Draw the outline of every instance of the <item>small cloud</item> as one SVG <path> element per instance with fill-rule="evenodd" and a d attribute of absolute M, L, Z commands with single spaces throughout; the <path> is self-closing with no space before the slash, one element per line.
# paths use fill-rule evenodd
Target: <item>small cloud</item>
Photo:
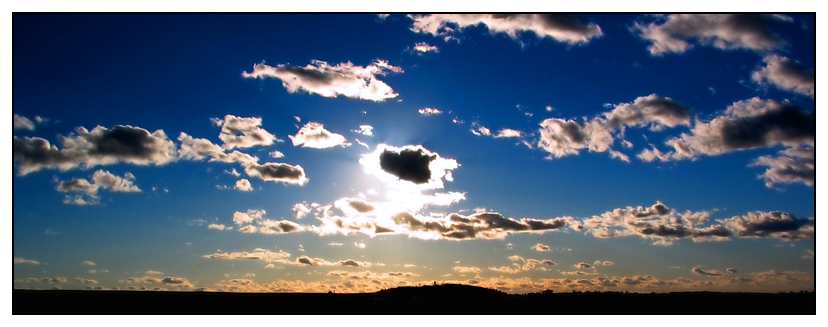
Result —
<path fill-rule="evenodd" d="M 489 136 L 491 135 L 491 131 L 488 127 L 483 126 L 476 122 L 472 122 L 472 127 L 470 130 L 474 135 L 481 136 Z"/>
<path fill-rule="evenodd" d="M 17 257 L 19 258 L 13 258 L 13 264 L 21 264 L 36 265 L 40 265 L 40 262 L 35 260 L 28 259 Z"/>
<path fill-rule="evenodd" d="M 35 129 L 35 124 L 29 119 L 25 117 L 17 115 L 18 114 L 13 114 L 13 129 L 24 129 L 32 131 Z"/>
<path fill-rule="evenodd" d="M 547 245 L 539 243 L 537 243 L 533 248 L 535 251 L 546 252 L 550 251 L 550 247 Z"/>
<path fill-rule="evenodd" d="M 496 138 L 518 138 L 522 136 L 522 132 L 517 130 L 505 128 L 499 131 L 497 135 L 493 136 Z"/>
<path fill-rule="evenodd" d="M 422 115 L 425 116 L 439 115 L 443 112 L 438 109 L 433 108 L 425 107 L 427 108 L 422 108 L 417 111 Z"/>
<path fill-rule="evenodd" d="M 412 50 L 412 52 L 419 54 L 423 54 L 431 52 L 438 53 L 439 53 L 439 51 L 438 47 L 429 44 L 425 42 L 419 42 L 417 43 L 416 43 Z"/>
<path fill-rule="evenodd" d="M 344 136 L 327 131 L 322 124 L 314 122 L 308 122 L 294 136 L 289 136 L 294 146 L 302 145 L 303 147 L 307 147 L 319 149 L 341 146 L 345 147 L 350 146 Z"/>
<path fill-rule="evenodd" d="M 271 152 L 269 152 L 269 155 L 274 158 L 280 158 L 284 157 L 284 154 L 282 152 L 275 150 Z"/>
<path fill-rule="evenodd" d="M 81 264 L 85 266 L 96 266 L 96 263 L 88 260 L 87 261 L 83 261 Z"/>
<path fill-rule="evenodd" d="M 366 244 L 363 242 L 354 242 L 353 245 L 358 248 L 363 249 L 367 248 L 366 247 Z"/>
<path fill-rule="evenodd" d="M 234 188 L 240 191 L 252 191 L 253 189 L 249 180 L 245 179 L 239 179 L 235 184 Z"/>
<path fill-rule="evenodd" d="M 373 136 L 373 127 L 369 125 L 360 125 L 358 129 L 351 132 L 353 132 L 368 136 Z"/>

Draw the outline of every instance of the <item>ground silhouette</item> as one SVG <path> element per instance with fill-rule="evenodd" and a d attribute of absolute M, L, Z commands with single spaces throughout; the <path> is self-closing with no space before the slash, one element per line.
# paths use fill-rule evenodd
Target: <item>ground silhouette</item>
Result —
<path fill-rule="evenodd" d="M 12 314 L 204 314 L 208 315 L 247 314 L 281 315 L 356 314 L 401 314 L 502 315 L 506 314 L 535 315 L 568 315 L 633 314 L 642 315 L 687 314 L 774 315 L 785 314 L 808 315 L 816 314 L 816 292 L 765 293 L 711 292 L 635 293 L 617 292 L 544 292 L 524 294 L 509 294 L 496 290 L 461 284 L 436 284 L 416 287 L 401 287 L 370 293 L 252 293 L 177 291 L 69 290 L 13 290 Z"/>

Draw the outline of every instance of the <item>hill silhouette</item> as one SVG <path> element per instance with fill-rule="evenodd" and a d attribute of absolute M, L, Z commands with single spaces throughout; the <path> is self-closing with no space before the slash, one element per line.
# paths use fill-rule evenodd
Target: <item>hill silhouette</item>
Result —
<path fill-rule="evenodd" d="M 360 314 L 413 314 L 490 315 L 494 314 L 569 315 L 632 314 L 645 315 L 686 314 L 773 315 L 786 314 L 809 315 L 816 314 L 816 292 L 780 293 L 738 293 L 700 292 L 648 293 L 596 292 L 578 292 L 558 293 L 550 291 L 526 294 L 507 294 L 497 290 L 461 284 L 437 284 L 424 286 L 394 288 L 371 293 L 247 293 L 180 291 L 13 290 L 12 314 L 226 314 L 303 315 L 335 314 L 339 315 Z"/>

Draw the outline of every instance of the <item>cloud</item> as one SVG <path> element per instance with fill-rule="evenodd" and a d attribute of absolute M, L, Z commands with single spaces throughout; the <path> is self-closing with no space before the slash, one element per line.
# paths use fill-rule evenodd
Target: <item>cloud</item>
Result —
<path fill-rule="evenodd" d="M 362 200 L 358 199 L 347 198 L 343 198 L 334 202 L 334 204 L 337 208 L 345 210 L 351 210 L 355 211 L 359 213 L 367 213 L 375 210 L 375 207 L 368 203 Z"/>
<path fill-rule="evenodd" d="M 622 135 L 626 127 L 642 127 L 649 126 L 652 131 L 680 125 L 689 125 L 690 110 L 672 99 L 655 94 L 650 95 L 637 97 L 633 102 L 614 105 L 613 109 L 589 120 L 580 121 L 558 118 L 548 118 L 541 122 L 540 137 L 538 144 L 540 148 L 550 153 L 550 158 L 558 158 L 569 155 L 574 155 L 585 149 L 591 152 L 607 152 L 613 157 L 629 163 L 629 157 L 623 153 L 610 149 L 615 141 L 613 133 L 620 131 Z"/>
<path fill-rule="evenodd" d="M 417 42 L 412 49 L 413 52 L 419 54 L 417 55 L 424 54 L 430 52 L 438 53 L 439 51 L 438 47 L 433 45 L 431 45 L 425 42 Z"/>
<path fill-rule="evenodd" d="M 767 187 L 772 187 L 776 184 L 783 183 L 801 183 L 810 186 L 815 185 L 815 148 L 806 146 L 793 147 L 780 151 L 778 156 L 761 156 L 751 163 L 750 166 L 766 166 L 767 170 L 759 176 L 764 179 Z"/>
<path fill-rule="evenodd" d="M 284 163 L 274 163 L 270 162 L 259 165 L 260 164 L 253 164 L 245 165 L 244 169 L 246 174 L 251 177 L 257 177 L 265 181 L 271 181 L 284 183 L 288 184 L 303 185 L 308 182 L 308 180 L 302 167 L 298 165 L 294 166 Z"/>
<path fill-rule="evenodd" d="M 89 168 L 100 165 L 109 165 L 121 162 L 139 165 L 163 165 L 176 159 L 176 150 L 175 145 L 166 135 L 163 130 L 158 130 L 152 133 L 139 127 L 117 125 L 110 130 L 99 125 L 90 131 L 82 127 L 77 128 L 76 132 L 67 136 L 60 136 L 59 141 L 64 148 L 61 149 L 42 138 L 36 137 L 13 138 L 12 150 L 14 159 L 19 162 L 18 171 L 20 176 L 46 168 L 57 169 L 64 171 L 75 168 Z"/>
<path fill-rule="evenodd" d="M 32 131 L 35 129 L 35 125 L 32 121 L 25 117 L 17 115 L 18 114 L 13 114 L 13 129 L 24 129 Z"/>
<path fill-rule="evenodd" d="M 494 137 L 497 138 L 518 138 L 522 136 L 522 132 L 517 130 L 505 128 L 499 131 Z"/>
<path fill-rule="evenodd" d="M 503 33 L 517 40 L 520 33 L 532 33 L 539 38 L 544 38 L 548 37 L 559 42 L 570 44 L 584 44 L 602 35 L 601 27 L 593 23 L 586 22 L 576 15 L 566 14 L 437 14 L 433 15 L 408 15 L 413 21 L 411 30 L 418 33 L 424 33 L 443 37 L 447 40 L 453 38 L 465 28 L 482 24 L 493 33 Z"/>
<path fill-rule="evenodd" d="M 82 264 L 82 265 L 87 266 L 96 266 L 96 263 L 88 260 L 87 261 L 83 261 Z"/>
<path fill-rule="evenodd" d="M 232 229 L 232 227 L 228 227 L 223 224 L 212 223 L 208 225 L 208 229 L 214 229 L 219 230 Z"/>
<path fill-rule="evenodd" d="M 420 189 L 426 189 L 443 188 L 443 179 L 452 180 L 450 171 L 460 166 L 454 159 L 443 158 L 438 154 L 430 151 L 420 145 L 409 145 L 401 147 L 396 147 L 380 144 L 374 152 L 362 156 L 359 161 L 366 173 L 374 175 L 389 183 L 396 183 L 402 181 L 413 183 Z"/>
<path fill-rule="evenodd" d="M 260 127 L 262 123 L 262 118 L 258 117 L 240 117 L 227 114 L 224 119 L 212 118 L 213 122 L 222 127 L 218 138 L 224 143 L 223 149 L 244 148 L 249 148 L 255 146 L 265 146 L 273 144 L 273 142 L 278 140 L 275 136 Z"/>
<path fill-rule="evenodd" d="M 438 109 L 428 107 L 424 108 L 422 108 L 418 110 L 419 113 L 424 116 L 438 115 L 442 113 L 443 112 Z"/>
<path fill-rule="evenodd" d="M 550 247 L 547 245 L 539 243 L 538 243 L 533 247 L 531 248 L 535 250 L 536 251 L 542 252 L 546 252 L 550 251 Z"/>
<path fill-rule="evenodd" d="M 541 122 L 540 137 L 538 144 L 540 148 L 550 153 L 552 157 L 559 158 L 568 155 L 577 154 L 583 149 L 587 149 L 594 152 L 604 152 L 608 150 L 613 142 L 613 138 L 607 126 L 600 120 L 595 120 L 582 123 L 573 120 L 554 118 L 548 118 Z"/>
<path fill-rule="evenodd" d="M 80 205 L 93 204 L 98 202 L 99 198 L 96 193 L 100 190 L 107 190 L 115 192 L 142 192 L 139 188 L 133 184 L 135 177 L 130 172 L 125 173 L 123 177 L 118 176 L 103 170 L 97 170 L 92 176 L 91 181 L 81 178 L 64 181 L 59 181 L 56 187 L 57 191 L 62 192 L 84 192 L 85 196 L 79 194 L 74 197 L 68 196 L 63 203 Z"/>
<path fill-rule="evenodd" d="M 341 146 L 345 147 L 350 146 L 344 136 L 327 131 L 322 124 L 314 122 L 309 122 L 299 130 L 295 136 L 289 136 L 294 146 L 302 145 L 303 147 L 307 147 L 319 149 Z"/>
<path fill-rule="evenodd" d="M 279 234 L 305 231 L 306 227 L 291 221 L 285 220 L 274 220 L 264 218 L 265 210 L 255 209 L 250 209 L 246 212 L 234 211 L 233 220 L 234 224 L 238 226 L 238 230 L 243 233 Z"/>
<path fill-rule="evenodd" d="M 734 216 L 730 218 L 717 220 L 732 230 L 735 236 L 740 237 L 756 238 L 765 237 L 789 240 L 810 239 L 815 237 L 815 221 L 812 219 L 802 219 L 788 213 L 775 211 L 771 212 L 764 212 L 758 211 L 739 216 Z"/>
<path fill-rule="evenodd" d="M 619 208 L 584 220 L 574 227 L 576 230 L 584 229 L 595 237 L 606 238 L 636 235 L 653 240 L 655 245 L 670 245 L 673 241 L 683 238 L 690 238 L 695 242 L 715 240 L 722 241 L 735 237 L 746 238 L 755 238 L 760 237 L 793 240 L 814 238 L 815 232 L 813 219 L 802 219 L 785 212 L 754 212 L 725 219 L 716 219 L 716 223 L 707 223 L 710 213 L 706 211 L 679 213 L 659 202 L 650 207 L 633 207 Z"/>
<path fill-rule="evenodd" d="M 307 204 L 309 203 L 303 202 L 301 203 L 297 203 L 293 206 L 292 210 L 296 213 L 295 214 L 296 219 L 300 219 L 304 217 L 314 209 L 319 207 L 319 204 L 315 203 Z"/>
<path fill-rule="evenodd" d="M 610 261 L 605 261 L 597 260 L 591 265 L 596 266 L 610 266 L 614 265 L 614 262 Z"/>
<path fill-rule="evenodd" d="M 203 255 L 204 258 L 227 260 L 260 260 L 266 262 L 282 262 L 290 257 L 291 254 L 283 251 L 275 252 L 265 249 L 257 248 L 250 252 L 219 252 L 211 254 Z"/>
<path fill-rule="evenodd" d="M 367 248 L 366 247 L 366 244 L 363 242 L 354 242 L 353 245 L 358 248 L 363 249 Z"/>
<path fill-rule="evenodd" d="M 392 88 L 384 82 L 378 79 L 376 75 L 384 75 L 388 72 L 403 73 L 403 69 L 388 64 L 387 61 L 378 60 L 364 67 L 354 65 L 348 62 L 331 66 L 326 62 L 318 60 L 312 60 L 310 64 L 304 67 L 283 65 L 270 66 L 263 63 L 255 64 L 251 73 L 243 72 L 242 76 L 248 78 L 263 78 L 267 77 L 280 79 L 284 87 L 292 94 L 300 90 L 326 97 L 335 97 L 342 95 L 347 97 L 375 101 L 382 101 L 389 98 L 397 97 Z"/>
<path fill-rule="evenodd" d="M 476 122 L 471 123 L 472 128 L 470 130 L 474 135 L 479 136 L 489 136 L 491 135 L 491 131 L 488 127 L 483 126 Z"/>
<path fill-rule="evenodd" d="M 674 127 L 680 125 L 689 125 L 691 110 L 668 97 L 664 97 L 656 94 L 638 97 L 631 103 L 622 103 L 615 106 L 614 109 L 603 114 L 609 127 L 613 129 L 617 129 L 624 126 L 638 126 L 651 125 L 651 129 L 657 129 L 665 127 Z"/>
<path fill-rule="evenodd" d="M 667 53 L 682 53 L 695 46 L 690 42 L 695 42 L 701 45 L 710 46 L 725 50 L 738 49 L 745 49 L 757 51 L 766 51 L 776 49 L 786 45 L 785 41 L 770 30 L 771 27 L 780 23 L 793 21 L 790 17 L 779 15 L 755 14 L 677 14 L 667 16 L 649 24 L 636 23 L 632 29 L 640 38 L 653 42 L 648 48 L 650 54 L 658 56 Z"/>
<path fill-rule="evenodd" d="M 351 131 L 353 132 L 368 136 L 373 136 L 373 127 L 369 125 L 361 125 L 360 124 L 359 129 Z"/>
<path fill-rule="evenodd" d="M 237 181 L 236 182 L 234 188 L 241 191 L 252 191 L 253 189 L 249 180 L 245 179 L 241 179 Z"/>
<path fill-rule="evenodd" d="M 482 272 L 482 269 L 481 269 L 477 267 L 469 266 L 456 266 L 452 268 L 455 272 L 462 274 L 470 273 L 474 274 L 478 274 Z"/>
<path fill-rule="evenodd" d="M 662 152 L 657 149 L 643 151 L 638 156 L 641 160 L 649 161 L 658 160 L 662 161 L 694 159 L 702 155 L 719 155 L 727 152 L 779 145 L 793 146 L 802 145 L 814 146 L 816 129 L 814 113 L 804 113 L 789 102 L 778 102 L 774 100 L 764 100 L 757 97 L 751 99 L 736 102 L 727 108 L 724 113 L 707 122 L 697 121 L 689 134 L 684 133 L 679 137 L 670 139 L 664 143 L 674 148 L 672 152 Z"/>
<path fill-rule="evenodd" d="M 19 258 L 13 258 L 13 264 L 23 264 L 36 265 L 40 265 L 40 262 L 36 260 L 27 259 L 18 257 Z"/>
<path fill-rule="evenodd" d="M 575 268 L 580 269 L 594 269 L 594 267 L 593 266 L 589 264 L 584 262 L 580 262 L 580 263 L 574 265 Z"/>
<path fill-rule="evenodd" d="M 277 150 L 275 150 L 268 153 L 271 157 L 276 158 L 280 158 L 284 157 L 284 154 L 281 152 Z"/>
<path fill-rule="evenodd" d="M 210 156 L 210 162 L 237 163 L 245 165 L 257 164 L 259 158 L 251 155 L 234 150 L 228 153 L 221 147 L 206 139 L 200 138 L 194 138 L 188 134 L 181 132 L 178 138 L 180 142 L 179 157 L 183 159 L 192 160 L 201 160 Z M 234 170 L 229 173 L 239 177 L 239 173 Z"/>
<path fill-rule="evenodd" d="M 788 58 L 776 55 L 769 55 L 764 58 L 765 67 L 762 67 L 754 71 L 751 77 L 754 82 L 761 84 L 765 84 L 769 83 L 781 89 L 790 91 L 805 95 L 813 99 L 815 96 L 815 71 L 803 65 L 796 61 L 792 61 Z"/>
<path fill-rule="evenodd" d="M 93 285 L 98 284 L 97 280 L 81 278 L 75 278 L 74 281 L 80 284 L 89 285 Z"/>
<path fill-rule="evenodd" d="M 703 270 L 702 268 L 698 267 L 694 267 L 691 271 L 695 274 L 706 276 L 720 276 L 723 274 L 722 273 L 716 270 Z"/>
<path fill-rule="evenodd" d="M 738 273 L 738 270 L 733 268 L 728 268 L 725 270 L 729 273 L 734 274 Z"/>

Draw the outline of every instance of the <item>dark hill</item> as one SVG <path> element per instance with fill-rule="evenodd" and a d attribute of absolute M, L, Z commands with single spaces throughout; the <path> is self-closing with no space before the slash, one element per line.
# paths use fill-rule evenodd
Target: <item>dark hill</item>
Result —
<path fill-rule="evenodd" d="M 468 285 L 447 284 L 416 287 L 403 287 L 362 294 L 183 292 L 132 291 L 13 290 L 12 314 L 204 314 L 211 315 L 246 314 L 268 315 L 371 314 L 403 314 L 500 315 L 504 314 L 539 315 L 590 315 L 613 314 L 662 315 L 679 314 L 778 315 L 783 314 L 812 315 L 817 313 L 815 292 L 783 293 L 726 293 L 704 292 L 654 293 L 589 292 L 559 293 L 547 292 L 517 295 Z"/>

